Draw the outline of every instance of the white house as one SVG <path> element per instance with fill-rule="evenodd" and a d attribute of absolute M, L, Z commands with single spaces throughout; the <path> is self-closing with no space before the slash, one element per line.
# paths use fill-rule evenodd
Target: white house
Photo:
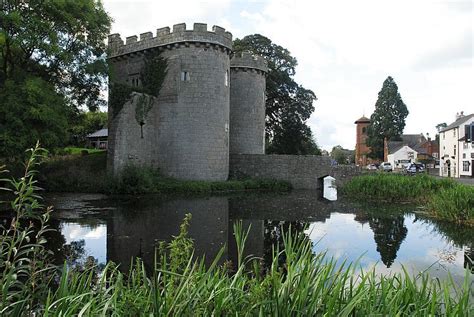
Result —
<path fill-rule="evenodd" d="M 413 149 L 407 145 L 402 145 L 400 148 L 391 150 L 394 151 L 387 155 L 387 161 L 390 162 L 393 167 L 393 168 L 397 168 L 400 169 L 405 167 L 411 163 L 415 162 L 417 158 L 418 152 Z"/>
<path fill-rule="evenodd" d="M 461 144 L 460 149 L 461 147 L 460 160 L 460 172 L 459 170 L 460 177 L 469 177 L 474 178 L 474 122 L 470 123 L 472 124 L 464 125 L 464 129 L 465 135 L 459 140 Z"/>
<path fill-rule="evenodd" d="M 385 161 L 390 162 L 394 169 L 401 169 L 417 161 L 419 154 L 423 154 L 425 151 L 422 146 L 428 140 L 421 134 L 403 134 L 399 141 L 391 141 L 385 142 L 384 153 Z"/>
<path fill-rule="evenodd" d="M 474 123 L 474 114 L 466 115 L 462 112 L 456 115 L 456 120 L 445 128 L 439 131 L 440 147 L 440 169 L 439 173 L 440 176 L 449 177 L 472 176 L 472 159 L 469 161 L 472 151 L 472 140 L 469 146 L 469 142 L 465 140 L 467 127 Z"/>

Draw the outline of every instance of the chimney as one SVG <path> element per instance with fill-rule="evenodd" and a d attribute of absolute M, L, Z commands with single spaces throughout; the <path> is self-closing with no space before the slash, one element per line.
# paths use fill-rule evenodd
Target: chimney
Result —
<path fill-rule="evenodd" d="M 459 112 L 461 113 L 456 113 L 456 120 L 460 119 L 460 118 L 464 117 L 464 111 Z"/>

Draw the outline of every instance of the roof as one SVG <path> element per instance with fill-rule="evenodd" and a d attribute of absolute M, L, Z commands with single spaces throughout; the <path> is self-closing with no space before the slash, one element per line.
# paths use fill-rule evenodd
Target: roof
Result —
<path fill-rule="evenodd" d="M 370 123 L 370 119 L 364 116 L 363 116 L 354 122 L 356 123 L 354 124 L 361 123 Z"/>
<path fill-rule="evenodd" d="M 444 132 L 449 130 L 460 126 L 464 122 L 472 118 L 474 118 L 474 113 L 472 114 L 463 116 L 459 118 L 454 122 L 449 125 L 445 128 L 439 131 L 440 132 Z"/>
<path fill-rule="evenodd" d="M 396 152 L 404 146 L 408 146 L 412 149 L 419 153 L 423 153 L 424 150 L 422 146 L 427 140 L 422 134 L 404 134 L 401 136 L 401 140 L 393 141 L 388 141 L 387 144 L 388 149 L 388 153 L 394 153 Z"/>
<path fill-rule="evenodd" d="M 87 134 L 87 138 L 104 137 L 108 137 L 108 130 L 106 127 L 105 129 L 101 129 L 95 132 L 88 135 Z"/>

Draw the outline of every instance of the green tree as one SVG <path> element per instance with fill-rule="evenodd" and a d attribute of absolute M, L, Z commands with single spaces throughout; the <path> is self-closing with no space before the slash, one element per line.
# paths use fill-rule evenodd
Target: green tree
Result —
<path fill-rule="evenodd" d="M 105 56 L 105 39 L 110 29 L 111 18 L 107 14 L 98 0 L 63 0 L 61 1 L 0 1 L 0 157 L 13 156 L 23 151 L 25 147 L 31 147 L 39 138 L 44 146 L 49 148 L 64 145 L 68 140 L 67 123 L 82 106 L 94 110 L 106 103 L 99 93 L 105 82 L 107 71 Z"/>
<path fill-rule="evenodd" d="M 349 164 L 354 163 L 354 151 L 352 150 L 344 149 L 342 146 L 338 145 L 332 148 L 331 153 L 331 157 L 339 164 Z"/>
<path fill-rule="evenodd" d="M 392 77 L 389 76 L 384 82 L 382 88 L 378 94 L 378 98 L 375 106 L 375 110 L 371 116 L 371 121 L 368 127 L 368 134 L 367 143 L 371 150 L 370 157 L 383 160 L 384 154 L 384 139 L 391 140 L 399 140 L 405 126 L 405 120 L 409 112 L 398 91 L 398 87 Z"/>
<path fill-rule="evenodd" d="M 309 128 L 306 123 L 314 109 L 313 103 L 317 98 L 313 91 L 307 89 L 295 82 L 293 78 L 297 64 L 296 58 L 292 57 L 289 51 L 281 46 L 274 43 L 269 39 L 259 34 L 246 36 L 242 39 L 235 39 L 233 47 L 236 52 L 248 51 L 264 57 L 268 63 L 269 70 L 266 79 L 266 131 L 267 149 L 269 153 L 290 154 L 319 154 L 320 152 Z"/>
<path fill-rule="evenodd" d="M 86 142 L 86 136 L 96 131 L 107 127 L 107 113 L 98 111 L 94 112 L 89 111 L 87 112 L 80 112 L 78 116 L 76 117 L 75 122 L 70 130 L 71 140 L 70 144 L 77 146 L 84 146 Z"/>

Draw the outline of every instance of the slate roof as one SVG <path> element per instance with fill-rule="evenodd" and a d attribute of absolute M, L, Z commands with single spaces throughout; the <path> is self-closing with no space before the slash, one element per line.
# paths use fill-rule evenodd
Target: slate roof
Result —
<path fill-rule="evenodd" d="M 422 146 L 427 140 L 422 134 L 405 134 L 401 136 L 402 140 L 398 141 L 388 141 L 387 144 L 388 149 L 388 153 L 391 154 L 396 152 L 404 146 L 408 146 L 412 149 L 419 153 L 423 153 L 424 149 Z"/>
<path fill-rule="evenodd" d="M 363 116 L 354 122 L 356 123 L 354 124 L 361 123 L 370 123 L 370 119 L 364 116 Z"/>
<path fill-rule="evenodd" d="M 474 117 L 474 112 L 473 114 L 467 115 L 464 116 L 458 119 L 454 122 L 449 125 L 445 128 L 439 131 L 440 132 L 444 132 L 449 130 L 460 126 L 465 121 Z"/>
<path fill-rule="evenodd" d="M 104 137 L 108 137 L 108 130 L 106 127 L 105 129 L 101 129 L 95 132 L 88 135 L 87 134 L 87 138 Z"/>

